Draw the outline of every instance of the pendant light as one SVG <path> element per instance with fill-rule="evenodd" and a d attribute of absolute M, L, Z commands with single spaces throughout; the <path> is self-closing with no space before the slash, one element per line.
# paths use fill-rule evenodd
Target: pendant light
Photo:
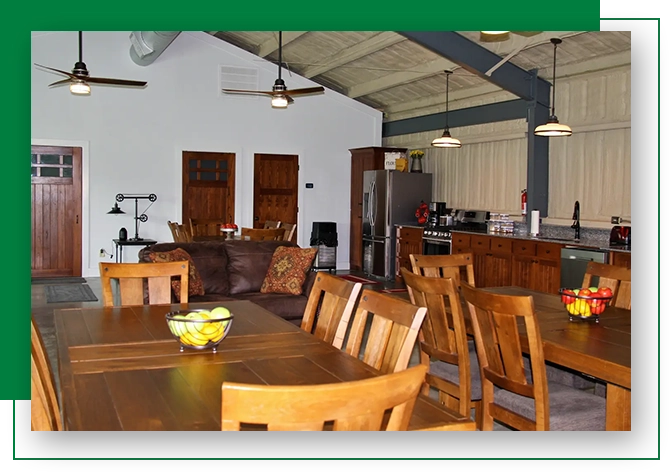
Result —
<path fill-rule="evenodd" d="M 446 100 L 446 126 L 443 135 L 439 138 L 434 139 L 431 144 L 435 147 L 456 148 L 461 148 L 461 142 L 457 139 L 452 137 L 449 130 L 448 120 L 449 104 L 448 94 L 449 90 L 449 77 L 452 71 L 444 71 L 447 75 Z"/>
<path fill-rule="evenodd" d="M 557 45 L 563 41 L 558 38 L 552 38 L 551 42 L 554 46 L 553 76 L 552 93 L 551 114 L 548 119 L 547 123 L 536 127 L 534 133 L 535 135 L 540 136 L 552 137 L 569 136 L 573 135 L 570 127 L 564 124 L 560 124 L 555 114 L 555 95 L 556 81 L 555 74 Z"/>

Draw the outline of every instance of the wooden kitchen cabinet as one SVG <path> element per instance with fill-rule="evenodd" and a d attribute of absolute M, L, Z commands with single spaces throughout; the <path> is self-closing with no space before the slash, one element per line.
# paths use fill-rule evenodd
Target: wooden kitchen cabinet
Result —
<path fill-rule="evenodd" d="M 362 270 L 363 264 L 362 224 L 363 198 L 363 172 L 369 170 L 380 170 L 384 169 L 385 152 L 406 152 L 407 148 L 381 147 L 366 147 L 350 149 L 351 157 L 351 173 L 350 222 L 350 246 L 349 250 L 350 258 L 350 270 Z"/>
<path fill-rule="evenodd" d="M 549 293 L 557 293 L 560 288 L 560 249 L 564 246 L 556 243 L 540 242 L 478 234 L 453 233 L 452 240 L 453 253 L 473 252 L 474 256 L 474 264 L 475 280 L 477 287 L 505 286 L 513 285 Z"/>
<path fill-rule="evenodd" d="M 610 251 L 609 256 L 609 264 L 613 265 L 625 267 L 631 269 L 631 253 L 626 253 L 614 251 Z"/>
<path fill-rule="evenodd" d="M 423 245 L 422 241 L 423 233 L 423 227 L 397 226 L 396 263 L 396 279 L 401 279 L 401 267 L 405 267 L 407 270 L 412 271 L 411 262 L 409 258 L 410 254 L 417 254 L 419 255 L 423 253 Z"/>

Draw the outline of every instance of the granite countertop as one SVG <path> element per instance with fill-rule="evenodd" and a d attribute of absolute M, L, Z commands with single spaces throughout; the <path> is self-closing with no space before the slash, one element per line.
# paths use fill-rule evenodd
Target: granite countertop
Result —
<path fill-rule="evenodd" d="M 627 253 L 631 253 L 631 246 L 610 246 L 608 240 L 608 236 L 604 239 L 599 234 L 587 235 L 583 235 L 578 242 L 565 236 L 565 234 L 552 234 L 553 232 L 547 231 L 545 235 L 541 233 L 539 237 L 533 237 L 525 232 L 525 234 L 517 232 L 511 233 L 489 233 L 485 230 L 481 231 L 471 230 L 454 229 L 453 232 L 472 234 L 485 234 L 490 236 L 514 239 L 563 244 L 567 246 L 590 248 Z M 573 235 L 573 230 L 569 228 Z"/>

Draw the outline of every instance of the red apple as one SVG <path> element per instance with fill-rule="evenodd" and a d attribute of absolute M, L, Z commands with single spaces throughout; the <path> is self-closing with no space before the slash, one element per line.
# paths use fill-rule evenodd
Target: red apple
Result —
<path fill-rule="evenodd" d="M 610 288 L 606 287 L 600 287 L 598 291 L 601 297 L 611 297 L 612 295 L 612 291 Z"/>
<path fill-rule="evenodd" d="M 238 229 L 238 225 L 233 223 L 232 226 L 232 228 L 236 230 Z"/>
<path fill-rule="evenodd" d="M 579 291 L 578 295 L 583 297 L 587 297 L 591 296 L 592 292 L 587 288 L 584 288 Z"/>
<path fill-rule="evenodd" d="M 573 290 L 567 289 L 563 291 L 563 298 L 564 296 L 563 302 L 567 304 L 573 303 L 575 301 L 574 292 Z"/>

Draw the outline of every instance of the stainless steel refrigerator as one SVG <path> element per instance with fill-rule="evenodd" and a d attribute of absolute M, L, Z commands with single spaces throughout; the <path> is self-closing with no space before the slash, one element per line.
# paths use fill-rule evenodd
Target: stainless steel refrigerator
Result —
<path fill-rule="evenodd" d="M 402 224 L 418 224 L 414 213 L 422 201 L 429 203 L 432 198 L 432 174 L 418 173 L 410 173 L 386 170 L 364 171 L 363 178 L 363 270 L 366 274 L 385 278 L 387 280 L 393 280 L 395 276 L 395 263 L 396 241 L 395 225 Z"/>

